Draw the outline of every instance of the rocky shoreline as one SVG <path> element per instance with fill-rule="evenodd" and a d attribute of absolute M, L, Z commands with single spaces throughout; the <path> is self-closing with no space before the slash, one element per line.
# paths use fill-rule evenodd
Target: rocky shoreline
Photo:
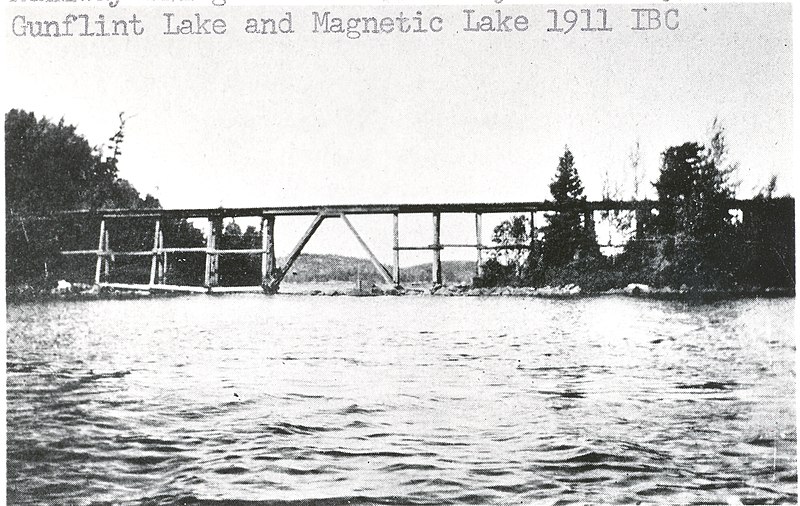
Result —
<path fill-rule="evenodd" d="M 445 285 L 437 287 L 413 286 L 398 288 L 388 285 L 374 285 L 367 289 L 354 289 L 348 283 L 320 283 L 308 285 L 288 284 L 277 295 L 328 296 L 428 296 L 453 297 L 514 297 L 569 298 L 607 296 L 626 296 L 670 300 L 691 300 L 708 301 L 752 297 L 793 297 L 796 290 L 788 288 L 749 289 L 743 288 L 727 290 L 690 288 L 685 286 L 678 289 L 668 287 L 656 288 L 641 284 L 632 283 L 623 288 L 617 288 L 604 291 L 584 291 L 577 285 L 534 287 L 518 287 L 508 286 L 479 288 L 468 285 Z M 61 280 L 57 287 L 48 290 L 25 285 L 6 288 L 8 302 L 23 301 L 40 301 L 64 299 L 126 299 L 179 296 L 183 293 L 172 292 L 103 288 L 83 283 L 71 283 Z"/>
<path fill-rule="evenodd" d="M 467 285 L 446 285 L 434 288 L 408 287 L 401 290 L 391 287 L 374 287 L 369 293 L 358 293 L 353 291 L 332 289 L 326 290 L 318 289 L 292 293 L 298 295 L 325 296 L 434 296 L 457 297 L 527 297 L 550 298 L 569 298 L 607 296 L 625 296 L 660 299 L 691 299 L 714 300 L 747 297 L 777 297 L 794 296 L 794 290 L 780 288 L 727 290 L 682 288 L 674 289 L 669 287 L 655 288 L 640 284 L 630 284 L 624 288 L 617 288 L 604 291 L 583 291 L 579 285 L 569 284 L 564 286 L 526 287 L 517 287 L 509 286 L 478 288 Z"/>

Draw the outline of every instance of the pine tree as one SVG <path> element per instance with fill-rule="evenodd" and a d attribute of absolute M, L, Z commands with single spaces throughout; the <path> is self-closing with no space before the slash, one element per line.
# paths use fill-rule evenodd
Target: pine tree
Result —
<path fill-rule="evenodd" d="M 581 256 L 588 256 L 598 251 L 593 224 L 585 219 L 579 205 L 574 209 L 562 210 L 547 216 L 548 224 L 543 231 L 542 260 L 542 266 L 546 268 L 555 268 L 562 267 Z M 584 189 L 574 163 L 574 156 L 566 145 L 564 154 L 560 159 L 555 178 L 549 187 L 555 203 L 569 206 L 585 202 Z"/>
<path fill-rule="evenodd" d="M 728 284 L 733 269 L 729 265 L 733 227 L 725 202 L 732 197 L 732 192 L 727 183 L 727 173 L 716 165 L 714 155 L 697 143 L 684 143 L 683 145 L 669 148 L 662 154 L 662 167 L 659 179 L 655 184 L 661 205 L 659 214 L 653 221 L 653 232 L 666 241 L 664 255 L 671 265 L 668 278 L 674 285 L 685 284 L 692 286 L 716 286 Z"/>

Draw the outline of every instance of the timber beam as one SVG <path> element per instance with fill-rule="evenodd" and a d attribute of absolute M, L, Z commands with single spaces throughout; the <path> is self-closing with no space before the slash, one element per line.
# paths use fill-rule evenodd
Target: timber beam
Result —
<path fill-rule="evenodd" d="M 26 220 L 38 220 L 72 216 L 78 218 L 90 216 L 98 216 L 104 218 L 196 218 L 224 217 L 293 216 L 314 216 L 320 214 L 331 217 L 343 214 L 388 214 L 475 213 L 487 214 L 496 213 L 511 213 L 577 211 L 649 210 L 658 209 L 663 205 L 656 201 L 650 200 L 628 201 L 601 200 L 560 204 L 546 201 L 530 202 L 479 203 L 409 204 L 369 204 L 347 205 L 303 206 L 233 208 L 148 209 L 111 209 L 64 211 L 46 215 L 28 216 L 20 217 Z M 794 199 L 789 197 L 767 200 L 752 199 L 748 200 L 732 199 L 727 202 L 726 208 L 744 210 L 766 208 L 782 208 L 789 210 L 794 209 Z"/>

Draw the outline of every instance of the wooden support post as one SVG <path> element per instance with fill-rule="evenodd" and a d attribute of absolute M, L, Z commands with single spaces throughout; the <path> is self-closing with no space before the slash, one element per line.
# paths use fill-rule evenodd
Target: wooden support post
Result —
<path fill-rule="evenodd" d="M 103 260 L 103 278 L 106 282 L 110 282 L 110 266 L 112 257 L 106 255 Z M 110 231 L 106 228 L 104 236 L 104 245 L 103 250 L 106 252 L 111 252 L 109 235 Z"/>
<path fill-rule="evenodd" d="M 213 287 L 218 286 L 219 278 L 219 255 L 214 252 L 217 245 L 217 240 L 221 232 L 222 226 L 222 217 L 210 217 L 209 220 L 207 243 L 205 278 L 204 286 L 208 289 L 209 293 Z"/>
<path fill-rule="evenodd" d="M 160 225 L 160 220 L 156 218 L 155 225 L 153 247 L 152 254 L 150 276 L 149 282 L 149 286 L 152 287 L 155 285 L 159 261 L 159 255 L 158 251 L 159 247 Z"/>
<path fill-rule="evenodd" d="M 157 275 L 157 284 L 166 284 L 166 275 L 168 263 L 168 254 L 165 250 L 160 257 L 159 267 Z M 165 247 L 163 229 L 159 231 L 159 238 L 158 249 L 161 250 Z"/>
<path fill-rule="evenodd" d="M 536 248 L 536 243 L 538 239 L 538 234 L 536 226 L 536 218 L 535 220 L 536 212 L 531 210 L 530 217 L 530 247 L 528 252 L 529 262 L 535 262 L 536 260 L 535 254 Z"/>
<path fill-rule="evenodd" d="M 386 268 L 377 258 L 357 232 L 345 214 L 339 215 L 354 235 L 359 243 L 366 252 L 377 271 L 384 279 L 388 283 L 393 283 L 393 279 L 392 276 Z"/>
<path fill-rule="evenodd" d="M 475 216 L 476 242 L 477 257 L 476 264 L 476 276 L 480 278 L 483 274 L 482 263 L 482 213 L 476 213 Z"/>
<path fill-rule="evenodd" d="M 396 287 L 400 287 L 400 261 L 399 238 L 399 214 L 394 212 L 393 217 L 393 255 L 394 259 L 393 268 L 393 281 Z"/>
<path fill-rule="evenodd" d="M 106 252 L 105 251 L 106 240 L 105 220 L 101 220 L 99 237 L 98 248 L 98 253 L 96 265 L 95 278 L 95 285 L 99 285 L 101 282 L 101 276 L 102 270 L 104 263 L 106 257 L 102 254 Z"/>
<path fill-rule="evenodd" d="M 276 267 L 276 261 L 274 247 L 274 232 L 275 216 L 271 215 L 267 215 L 262 218 L 261 228 L 262 232 L 262 248 L 264 251 L 262 254 L 262 264 L 261 283 L 262 287 L 268 286 L 275 273 Z"/>
<path fill-rule="evenodd" d="M 441 214 L 437 212 L 432 213 L 433 221 L 433 242 L 432 246 L 433 250 L 432 275 L 432 282 L 435 287 L 442 286 L 441 256 L 440 227 Z"/>

